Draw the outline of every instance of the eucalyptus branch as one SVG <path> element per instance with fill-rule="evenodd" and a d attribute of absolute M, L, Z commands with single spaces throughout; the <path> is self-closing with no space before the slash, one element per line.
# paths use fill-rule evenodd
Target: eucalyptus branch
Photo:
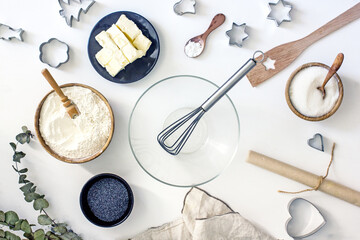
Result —
<path fill-rule="evenodd" d="M 58 223 L 52 218 L 48 214 L 45 209 L 49 207 L 49 202 L 45 199 L 45 195 L 41 195 L 36 192 L 36 187 L 33 182 L 29 181 L 26 174 L 29 170 L 26 168 L 20 169 L 19 165 L 21 161 L 26 155 L 23 151 L 17 151 L 18 143 L 22 144 L 29 143 L 33 137 L 33 134 L 25 126 L 21 128 L 23 132 L 18 134 L 16 137 L 16 143 L 10 141 L 10 145 L 14 151 L 13 158 L 14 165 L 12 165 L 14 171 L 18 173 L 19 179 L 18 183 L 22 185 L 19 189 L 23 192 L 25 201 L 30 203 L 33 202 L 33 208 L 41 213 L 40 214 L 37 220 L 40 225 L 50 227 L 51 230 L 45 233 L 44 229 L 37 229 L 34 233 L 31 227 L 36 225 L 31 224 L 30 225 L 26 219 L 20 219 L 16 213 L 12 211 L 4 212 L 0 211 L 0 224 L 7 227 L 13 231 L 22 231 L 24 237 L 30 240 L 82 240 L 81 237 L 68 228 L 65 223 Z M 21 240 L 18 236 L 9 231 L 5 231 L 0 228 L 0 240 Z"/>

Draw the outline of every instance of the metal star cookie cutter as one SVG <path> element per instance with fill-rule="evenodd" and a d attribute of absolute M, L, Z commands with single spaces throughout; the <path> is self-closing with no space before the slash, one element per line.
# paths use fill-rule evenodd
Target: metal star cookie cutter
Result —
<path fill-rule="evenodd" d="M 229 45 L 235 45 L 239 47 L 242 47 L 243 43 L 249 36 L 247 32 L 246 31 L 246 23 L 241 24 L 239 25 L 234 22 L 233 22 L 231 30 L 226 31 L 226 34 L 229 38 Z"/>
<path fill-rule="evenodd" d="M 95 0 L 58 0 L 59 4 L 60 5 L 62 9 L 59 12 L 62 17 L 65 18 L 66 22 L 68 26 L 72 27 L 72 20 L 74 19 L 79 22 L 80 21 L 80 17 L 81 11 L 83 11 L 85 15 L 90 8 L 95 2 Z M 73 5 L 77 5 L 76 13 L 74 16 L 73 11 L 67 11 L 66 7 L 67 8 L 74 7 Z"/>
<path fill-rule="evenodd" d="M 4 40 L 9 41 L 14 38 L 18 39 L 19 41 L 23 41 L 23 39 L 22 35 L 24 32 L 23 28 L 15 29 L 7 25 L 3 24 L 0 23 L 0 39 Z M 13 35 L 8 35 L 10 34 L 9 32 L 13 33 Z M 2 34 L 3 32 L 4 36 Z"/>
<path fill-rule="evenodd" d="M 196 7 L 195 9 L 196 4 L 196 0 L 180 0 L 180 1 L 174 4 L 173 9 L 176 14 L 181 16 L 182 15 L 187 13 L 194 14 L 196 13 Z"/>
<path fill-rule="evenodd" d="M 301 198 L 294 198 L 289 202 L 288 207 L 288 211 L 291 217 L 287 221 L 285 225 L 286 230 L 289 236 L 295 239 L 301 239 L 310 236 L 318 231 L 326 224 L 326 220 L 320 210 L 313 204 L 309 201 L 305 199 Z"/>
<path fill-rule="evenodd" d="M 290 11 L 292 10 L 292 5 L 282 0 L 278 0 L 277 2 L 268 2 L 268 5 L 270 12 L 267 17 L 267 19 L 272 20 L 275 22 L 277 27 L 279 27 L 282 22 L 290 22 L 292 19 L 290 15 Z M 278 11 L 272 8 L 275 7 L 277 7 L 280 2 L 281 2 L 283 10 L 285 8 L 289 8 L 289 9 L 286 15 L 282 14 L 284 15 L 279 19 L 278 15 L 277 17 L 275 11 Z"/>
<path fill-rule="evenodd" d="M 61 41 L 56 38 L 51 38 L 47 41 L 42 43 L 39 47 L 40 55 L 39 54 L 40 61 L 50 66 L 50 67 L 57 68 L 61 65 L 69 61 L 69 49 L 70 51 L 69 45 L 64 42 Z M 58 60 L 57 63 L 53 64 L 52 63 L 51 59 L 48 59 L 52 57 L 49 57 L 46 53 L 44 48 L 46 45 L 54 43 L 61 44 L 61 45 L 65 46 L 65 52 L 66 56 L 64 60 L 62 60 L 56 59 Z M 54 57 L 57 58 L 57 56 Z"/>

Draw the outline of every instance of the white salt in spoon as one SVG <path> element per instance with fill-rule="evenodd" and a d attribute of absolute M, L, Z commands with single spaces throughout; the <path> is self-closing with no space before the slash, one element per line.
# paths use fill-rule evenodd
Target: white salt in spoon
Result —
<path fill-rule="evenodd" d="M 224 23 L 225 19 L 225 15 L 223 14 L 217 14 L 212 20 L 210 25 L 206 31 L 202 34 L 194 37 L 189 40 L 185 45 L 184 49 L 185 53 L 188 57 L 193 58 L 198 57 L 203 51 L 205 47 L 206 41 L 207 38 L 210 33 Z"/>

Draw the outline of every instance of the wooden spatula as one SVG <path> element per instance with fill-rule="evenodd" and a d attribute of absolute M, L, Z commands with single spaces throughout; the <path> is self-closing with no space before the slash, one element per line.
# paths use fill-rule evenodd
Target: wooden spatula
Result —
<path fill-rule="evenodd" d="M 359 18 L 360 18 L 360 2 L 337 17 L 313 32 L 305 37 L 301 39 L 295 41 L 280 45 L 270 50 L 265 53 L 265 61 L 268 58 L 275 60 L 275 69 L 270 69 L 266 70 L 265 66 L 262 64 L 257 64 L 252 71 L 247 74 L 247 76 L 252 86 L 254 87 L 260 84 L 266 80 L 270 78 L 285 68 L 289 65 L 308 47 L 315 42 L 351 22 Z M 258 58 L 263 58 L 260 55 L 256 60 L 260 60 Z"/>

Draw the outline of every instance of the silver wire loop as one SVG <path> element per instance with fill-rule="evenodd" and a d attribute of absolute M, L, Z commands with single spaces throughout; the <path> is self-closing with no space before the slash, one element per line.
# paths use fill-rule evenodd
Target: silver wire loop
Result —
<path fill-rule="evenodd" d="M 265 55 L 262 51 L 258 50 L 254 52 L 253 57 L 253 58 L 256 63 L 262 63 L 264 61 Z M 256 59 L 256 55 L 259 54 L 263 57 L 261 59 L 257 61 Z"/>

